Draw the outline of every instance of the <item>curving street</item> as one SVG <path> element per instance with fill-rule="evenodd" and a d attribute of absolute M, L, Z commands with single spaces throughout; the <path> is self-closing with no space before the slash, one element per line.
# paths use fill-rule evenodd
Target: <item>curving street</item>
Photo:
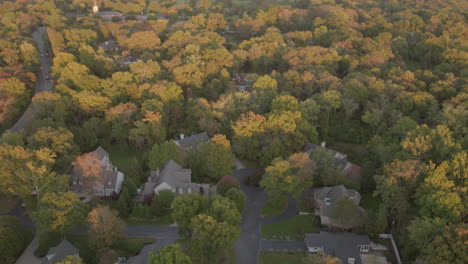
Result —
<path fill-rule="evenodd" d="M 51 57 L 45 49 L 45 45 L 43 37 L 46 32 L 46 27 L 40 27 L 33 32 L 33 37 L 37 45 L 36 46 L 39 52 L 40 58 L 40 71 L 37 77 L 35 90 L 35 94 L 45 91 L 50 91 L 53 86 L 53 82 L 50 78 Z M 14 126 L 7 130 L 9 132 L 19 132 L 23 130 L 25 125 L 34 112 L 34 108 L 32 104 L 30 104 L 19 119 Z"/>

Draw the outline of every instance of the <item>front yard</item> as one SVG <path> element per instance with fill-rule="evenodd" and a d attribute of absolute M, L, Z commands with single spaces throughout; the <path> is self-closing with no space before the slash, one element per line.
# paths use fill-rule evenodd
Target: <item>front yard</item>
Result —
<path fill-rule="evenodd" d="M 263 239 L 288 240 L 303 240 L 305 233 L 319 232 L 319 225 L 316 217 L 309 215 L 298 215 L 283 221 L 267 224 L 262 226 L 262 235 Z"/>
<path fill-rule="evenodd" d="M 262 217 L 267 218 L 279 215 L 284 212 L 287 208 L 288 204 L 288 200 L 286 196 L 285 197 L 280 199 L 279 201 L 277 200 L 268 199 L 268 200 L 262 210 Z"/>
<path fill-rule="evenodd" d="M 125 144 L 113 144 L 104 148 L 109 152 L 109 157 L 113 165 L 115 166 L 121 171 L 125 173 L 132 169 L 132 166 L 135 166 L 135 164 L 139 164 L 142 162 L 144 153 L 140 150 L 133 146 Z"/>
<path fill-rule="evenodd" d="M 260 264 L 286 264 L 284 263 L 291 264 L 305 264 L 306 262 L 306 254 L 302 252 L 261 252 L 260 257 Z"/>
<path fill-rule="evenodd" d="M 114 254 L 110 254 L 109 259 L 106 259 L 107 263 L 115 263 L 117 257 L 127 257 L 131 256 L 138 255 L 141 250 L 145 245 L 150 244 L 155 242 L 155 239 L 151 238 L 135 237 L 130 237 L 125 239 L 117 241 L 110 247 L 114 252 Z M 90 264 L 99 263 L 99 261 L 96 257 L 96 253 L 89 241 L 87 235 L 75 234 L 69 234 L 65 236 L 73 245 L 79 249 L 79 253 L 84 262 Z"/>

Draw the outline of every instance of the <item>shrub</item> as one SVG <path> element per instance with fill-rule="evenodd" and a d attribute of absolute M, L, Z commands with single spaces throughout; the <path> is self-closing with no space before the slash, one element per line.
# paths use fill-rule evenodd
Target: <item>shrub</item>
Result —
<path fill-rule="evenodd" d="M 222 195 L 224 195 L 229 189 L 234 188 L 239 189 L 239 186 L 235 178 L 234 178 L 230 176 L 225 176 L 221 178 L 217 184 L 217 192 Z"/>
<path fill-rule="evenodd" d="M 151 209 L 153 214 L 157 216 L 162 216 L 167 214 L 170 210 L 173 199 L 174 200 L 175 196 L 173 192 L 169 190 L 161 190 L 158 195 L 154 197 L 151 203 Z"/>

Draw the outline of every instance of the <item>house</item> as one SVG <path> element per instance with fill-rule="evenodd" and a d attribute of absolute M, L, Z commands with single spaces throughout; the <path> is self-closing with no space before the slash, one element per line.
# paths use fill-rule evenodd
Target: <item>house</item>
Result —
<path fill-rule="evenodd" d="M 41 264 L 53 264 L 59 262 L 63 260 L 68 256 L 79 256 L 79 250 L 69 242 L 65 239 L 64 239 L 55 247 L 50 248 L 45 257 L 42 259 Z"/>
<path fill-rule="evenodd" d="M 247 78 L 247 74 L 245 73 L 234 73 L 232 80 L 233 83 L 232 88 L 237 90 L 241 92 L 244 92 L 249 90 L 251 86 L 251 81 Z"/>
<path fill-rule="evenodd" d="M 122 14 L 120 12 L 114 11 L 103 11 L 95 13 L 102 18 L 107 21 L 111 21 L 114 17 L 121 19 L 123 18 Z"/>
<path fill-rule="evenodd" d="M 360 235 L 352 233 L 339 233 L 325 232 L 321 231 L 320 233 L 307 233 L 305 239 L 307 250 L 312 253 L 317 252 L 322 252 L 327 255 L 335 257 L 341 260 L 345 264 L 363 264 L 363 260 L 367 258 L 371 253 L 371 247 L 369 239 L 367 235 Z"/>
<path fill-rule="evenodd" d="M 174 161 L 170 160 L 164 164 L 161 170 L 152 171 L 150 176 L 144 186 L 139 200 L 143 202 L 143 201 L 148 198 L 158 194 L 161 190 L 169 190 L 178 195 L 189 193 L 195 193 L 208 196 L 213 195 L 216 193 L 215 187 L 208 184 L 193 183 L 191 180 L 191 169 L 184 169 Z"/>
<path fill-rule="evenodd" d="M 104 49 L 104 51 L 117 51 L 119 47 L 117 41 L 113 40 L 107 40 L 97 46 L 100 47 Z"/>
<path fill-rule="evenodd" d="M 91 166 L 95 166 L 99 168 L 96 172 L 97 175 L 91 175 L 92 181 L 91 183 L 85 181 L 84 174 L 87 168 L 83 166 L 90 166 L 81 164 L 75 165 L 72 169 L 72 188 L 80 197 L 93 196 L 98 196 L 102 197 L 109 196 L 120 193 L 122 187 L 122 183 L 124 179 L 124 174 L 111 164 L 108 153 L 101 147 L 99 147 L 92 152 L 88 153 L 88 157 L 90 157 Z"/>
<path fill-rule="evenodd" d="M 325 142 L 322 142 L 321 145 L 311 143 L 307 143 L 303 151 L 313 158 L 315 152 L 319 149 L 323 149 L 330 153 L 333 158 L 333 166 L 336 168 L 341 168 L 344 174 L 348 179 L 355 180 L 360 180 L 361 176 L 361 168 L 357 165 L 347 161 L 347 155 L 327 148 L 325 146 Z"/>
<path fill-rule="evenodd" d="M 181 148 L 187 150 L 189 150 L 200 143 L 210 141 L 210 139 L 206 132 L 203 132 L 198 134 L 194 134 L 191 136 L 187 137 L 186 138 L 184 134 L 180 134 L 180 139 L 175 141 L 175 144 Z"/>
<path fill-rule="evenodd" d="M 322 225 L 337 227 L 344 227 L 337 223 L 331 218 L 332 214 L 336 201 L 343 197 L 347 197 L 358 205 L 359 205 L 361 198 L 360 193 L 354 190 L 348 189 L 343 185 L 337 185 L 339 186 L 316 188 L 313 189 L 313 194 L 315 202 L 316 207 L 320 216 L 320 220 Z M 359 207 L 362 212 L 364 212 L 363 208 Z M 352 227 L 351 225 L 346 227 Z"/>

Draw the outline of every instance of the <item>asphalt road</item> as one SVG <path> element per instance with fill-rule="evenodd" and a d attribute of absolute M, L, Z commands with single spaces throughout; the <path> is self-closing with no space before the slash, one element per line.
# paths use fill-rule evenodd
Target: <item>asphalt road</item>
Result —
<path fill-rule="evenodd" d="M 47 80 L 47 76 L 50 76 L 50 72 L 51 62 L 50 58 L 47 54 L 45 48 L 45 44 L 42 36 L 46 33 L 46 27 L 40 27 L 33 32 L 33 37 L 37 45 L 36 46 L 39 52 L 40 56 L 39 60 L 40 60 L 41 69 L 37 77 L 35 90 L 35 94 L 45 91 L 50 91 L 53 86 L 53 80 Z M 8 132 L 19 132 L 23 130 L 25 125 L 29 119 L 33 116 L 34 110 L 32 104 L 30 104 L 15 125 L 8 130 Z"/>
<path fill-rule="evenodd" d="M 258 256 L 260 251 L 261 237 L 261 211 L 267 200 L 267 196 L 262 189 L 248 186 L 243 182 L 248 176 L 256 173 L 257 169 L 238 169 L 233 172 L 233 177 L 237 178 L 239 182 L 241 190 L 247 195 L 246 207 L 241 224 L 242 231 L 240 236 L 236 241 L 234 246 L 237 256 L 237 263 L 242 264 L 254 264 L 258 263 Z"/>

